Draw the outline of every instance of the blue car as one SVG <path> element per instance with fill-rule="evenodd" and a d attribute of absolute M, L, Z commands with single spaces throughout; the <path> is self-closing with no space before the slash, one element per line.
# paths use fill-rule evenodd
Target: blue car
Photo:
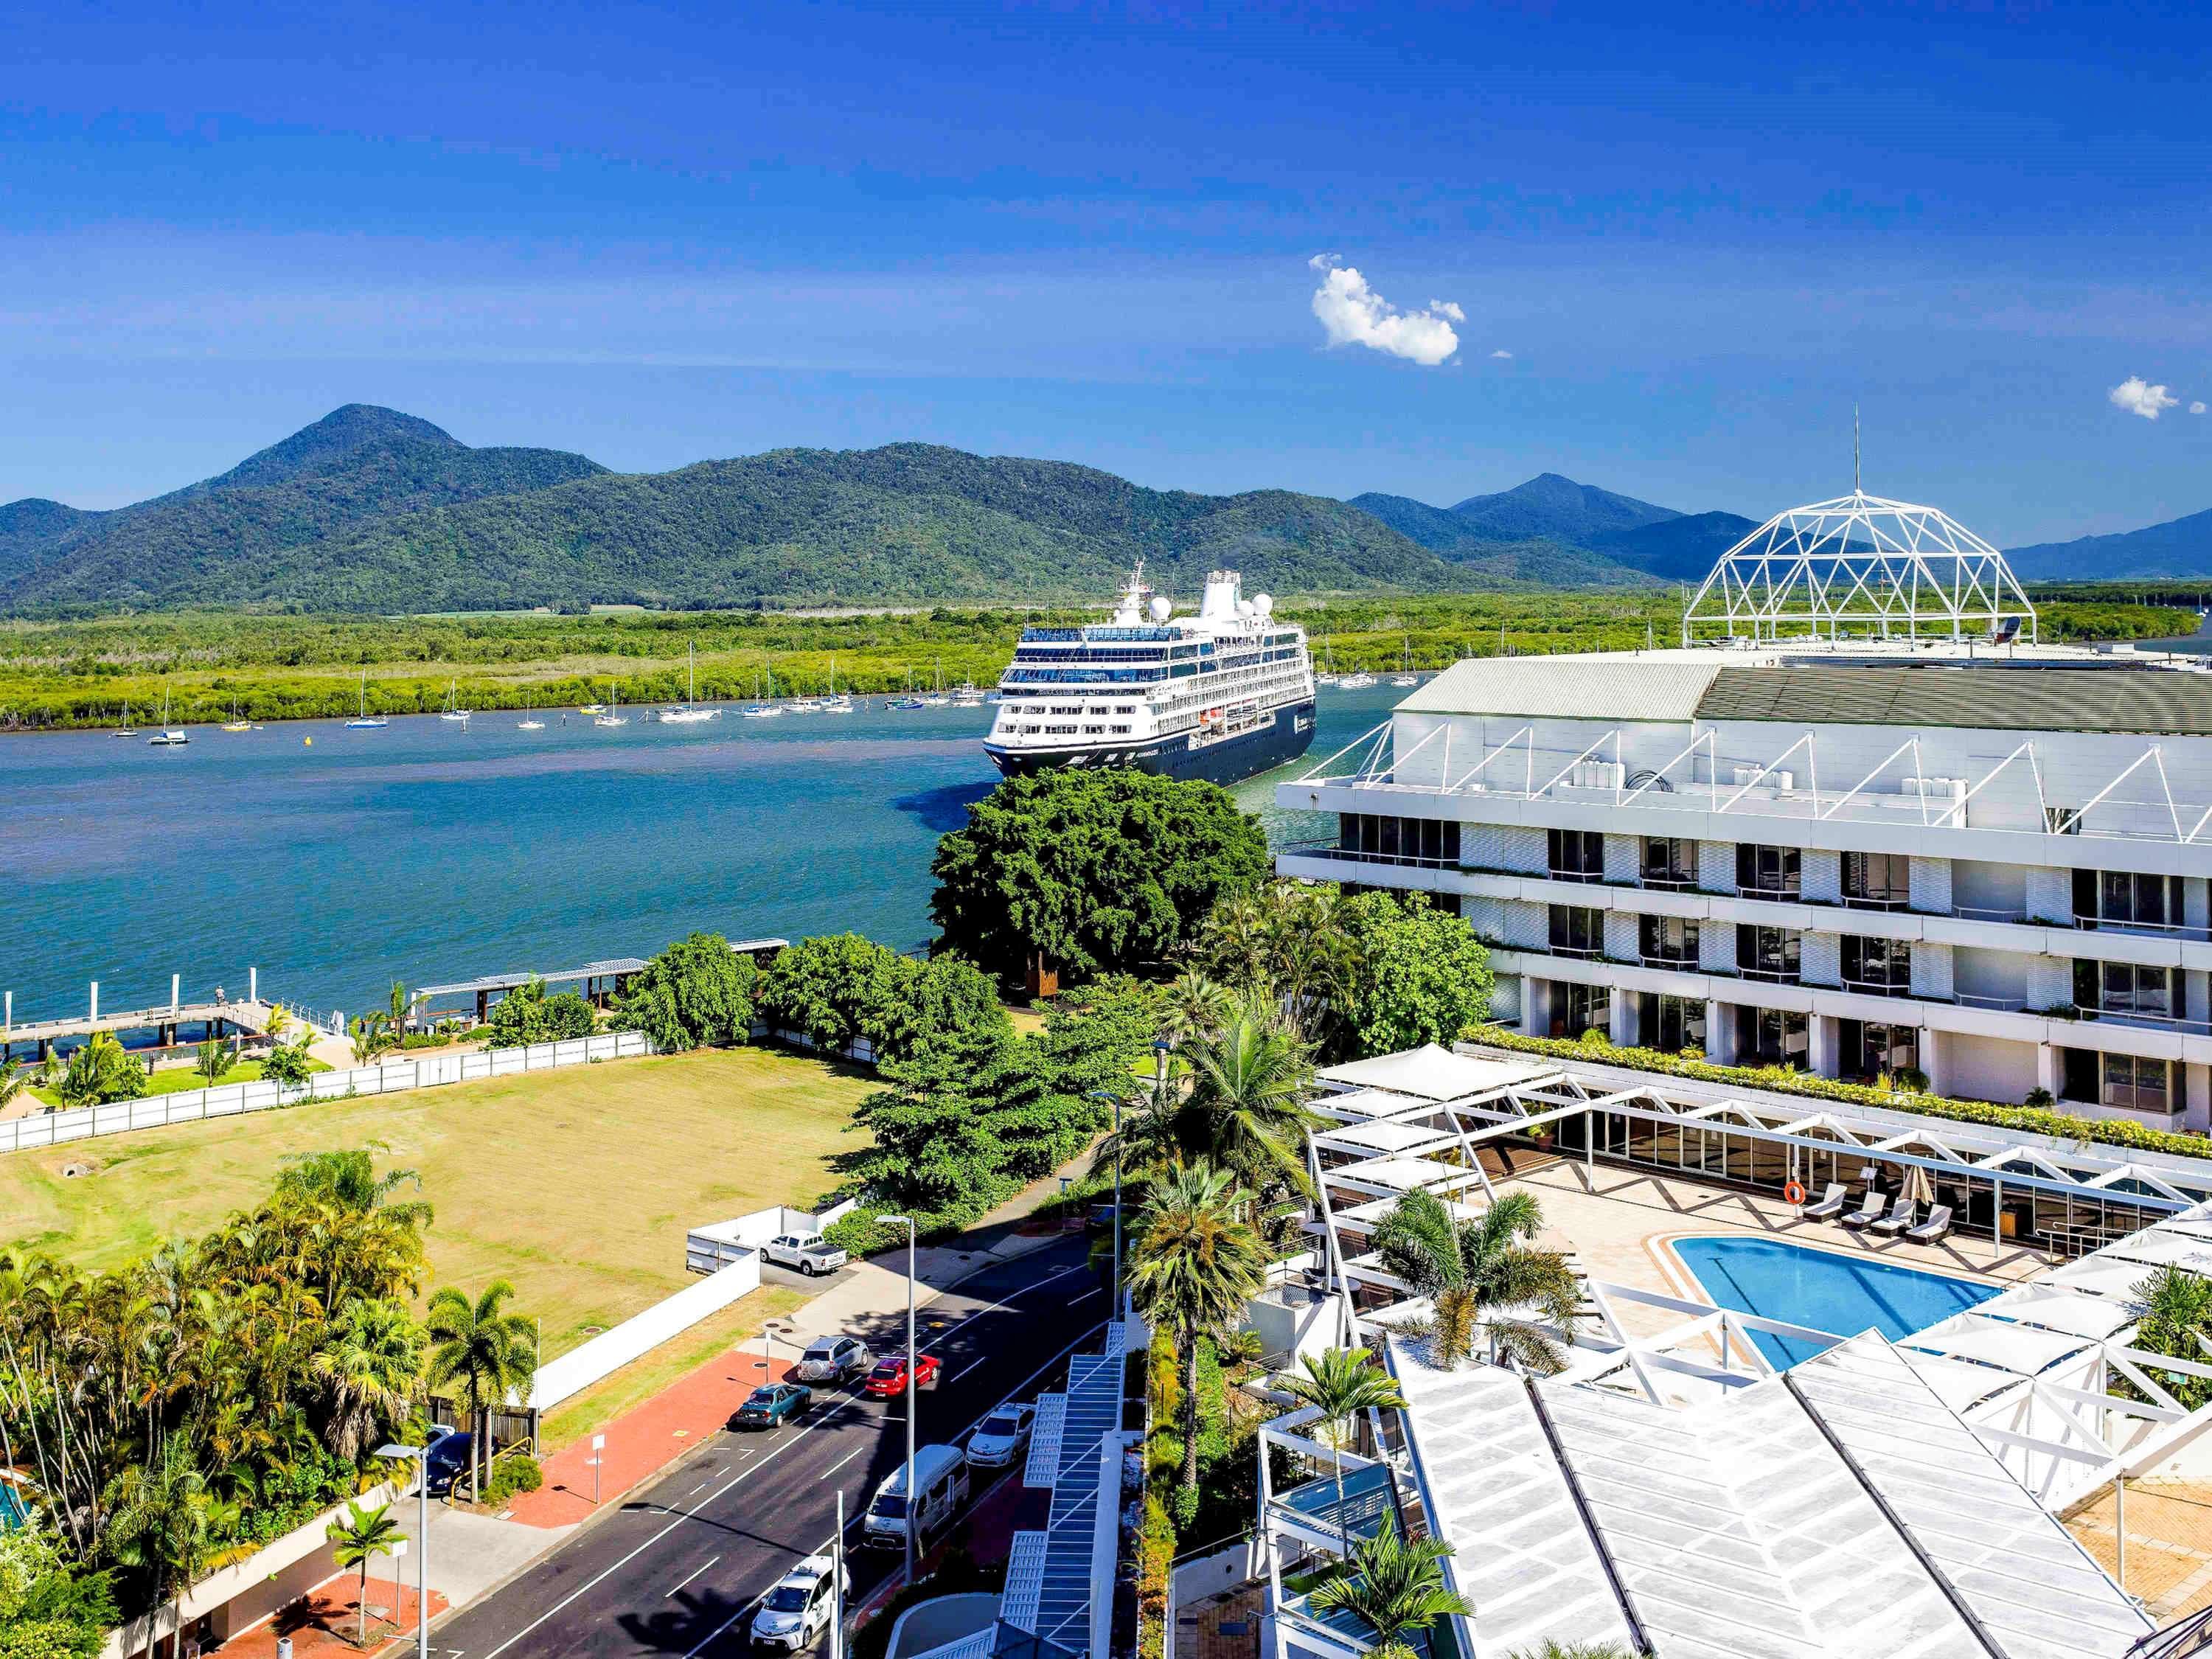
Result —
<path fill-rule="evenodd" d="M 801 1384 L 782 1382 L 758 1387 L 727 1421 L 729 1430 L 772 1429 L 787 1419 L 804 1413 L 811 1406 L 811 1389 Z"/>
<path fill-rule="evenodd" d="M 443 1496 L 451 1492 L 457 1482 L 466 1476 L 473 1445 L 473 1435 L 468 1431 L 447 1431 L 431 1440 L 423 1464 L 427 1489 L 432 1496 Z"/>

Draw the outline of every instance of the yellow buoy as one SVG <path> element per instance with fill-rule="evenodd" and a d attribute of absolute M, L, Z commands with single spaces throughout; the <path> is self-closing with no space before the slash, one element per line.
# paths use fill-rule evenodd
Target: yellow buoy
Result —
<path fill-rule="evenodd" d="M 307 736 L 303 738 L 303 744 L 307 746 L 312 746 L 313 740 L 312 736 Z"/>

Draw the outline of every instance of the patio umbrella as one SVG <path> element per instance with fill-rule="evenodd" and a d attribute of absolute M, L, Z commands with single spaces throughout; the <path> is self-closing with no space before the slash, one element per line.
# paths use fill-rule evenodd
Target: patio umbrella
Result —
<path fill-rule="evenodd" d="M 1905 1185 L 1905 1196 L 1908 1202 L 1924 1206 L 1932 1205 L 1935 1201 L 1932 1184 L 1926 1168 L 1917 1164 L 1910 1167 Z"/>

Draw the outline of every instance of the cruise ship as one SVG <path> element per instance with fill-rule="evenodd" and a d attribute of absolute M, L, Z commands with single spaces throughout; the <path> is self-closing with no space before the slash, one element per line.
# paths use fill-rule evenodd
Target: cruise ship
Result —
<path fill-rule="evenodd" d="M 1230 783 L 1296 758 L 1311 745 L 1315 715 L 1315 679 L 1303 628 L 1274 620 L 1269 595 L 1243 599 L 1237 573 L 1211 573 L 1197 614 L 1176 617 L 1170 601 L 1145 586 L 1139 565 L 1109 623 L 1075 628 L 1028 627 L 999 686 L 1000 703 L 985 749 L 1002 772 L 1012 776 L 1054 767 L 1128 767 L 1170 776 Z"/>

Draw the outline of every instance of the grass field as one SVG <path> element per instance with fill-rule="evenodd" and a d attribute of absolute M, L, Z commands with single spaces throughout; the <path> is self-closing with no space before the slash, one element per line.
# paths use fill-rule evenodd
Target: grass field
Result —
<path fill-rule="evenodd" d="M 780 1051 L 749 1048 L 585 1066 L 356 1102 L 333 1102 L 12 1154 L 0 1160 L 0 1243 L 27 1245 L 90 1267 L 112 1267 L 147 1253 L 166 1237 L 199 1234 L 265 1193 L 288 1155 L 382 1141 L 391 1164 L 416 1170 L 437 1214 L 428 1237 L 433 1284 L 456 1283 L 472 1291 L 496 1276 L 515 1283 L 519 1310 L 540 1318 L 549 1358 L 683 1286 L 685 1229 L 776 1203 L 806 1205 L 834 1183 L 827 1160 L 860 1143 L 844 1128 L 871 1083 L 862 1075 Z M 88 1163 L 92 1173 L 65 1179 L 63 1165 Z"/>

